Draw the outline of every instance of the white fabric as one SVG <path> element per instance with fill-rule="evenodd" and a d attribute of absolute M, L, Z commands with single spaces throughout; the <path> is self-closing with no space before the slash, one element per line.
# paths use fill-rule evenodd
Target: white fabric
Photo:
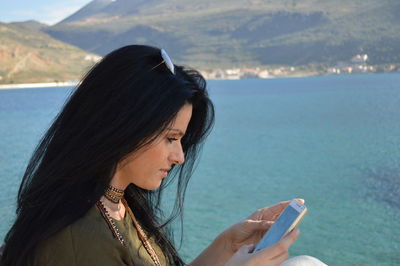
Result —
<path fill-rule="evenodd" d="M 285 261 L 280 265 L 282 266 L 326 266 L 328 265 L 315 258 L 310 256 L 304 255 L 300 256 L 297 256 L 289 259 Z"/>

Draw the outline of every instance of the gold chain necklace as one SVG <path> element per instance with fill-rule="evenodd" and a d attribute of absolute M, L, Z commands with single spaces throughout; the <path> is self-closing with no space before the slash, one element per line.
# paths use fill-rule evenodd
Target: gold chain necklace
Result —
<path fill-rule="evenodd" d="M 132 220 L 137 230 L 138 236 L 145 248 L 147 252 L 150 256 L 156 266 L 162 266 L 158 256 L 154 249 L 150 243 L 148 238 L 146 234 L 136 219 L 124 198 L 122 198 L 121 201 Z M 99 209 L 101 214 L 108 224 L 115 238 L 117 238 L 122 245 L 126 247 L 126 242 L 123 238 L 116 225 L 105 207 L 104 203 L 100 199 L 96 204 L 97 208 Z"/>

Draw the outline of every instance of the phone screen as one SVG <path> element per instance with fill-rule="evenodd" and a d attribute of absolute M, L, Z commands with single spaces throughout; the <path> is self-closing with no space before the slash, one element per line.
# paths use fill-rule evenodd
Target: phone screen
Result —
<path fill-rule="evenodd" d="M 288 231 L 296 221 L 302 213 L 303 216 L 306 210 L 305 206 L 300 204 L 296 202 L 294 206 L 291 202 L 285 209 L 278 218 L 273 225 L 267 232 L 258 244 L 254 250 L 255 252 L 271 245 L 279 241 Z M 299 205 L 304 208 L 298 208 Z"/>

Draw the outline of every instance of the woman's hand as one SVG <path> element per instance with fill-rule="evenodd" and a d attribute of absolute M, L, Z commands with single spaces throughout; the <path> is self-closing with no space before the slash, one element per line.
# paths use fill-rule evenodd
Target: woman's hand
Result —
<path fill-rule="evenodd" d="M 290 201 L 285 201 L 272 206 L 263 208 L 256 211 L 246 219 L 232 226 L 219 235 L 190 265 L 192 266 L 215 265 L 224 265 L 229 261 L 229 265 L 258 265 L 258 261 L 267 261 L 273 264 L 260 264 L 263 265 L 276 265 L 274 263 L 286 257 L 288 247 L 296 240 L 299 230 L 295 230 L 280 241 L 276 244 L 263 250 L 261 250 L 254 254 L 249 253 L 249 245 L 257 244 L 264 234 L 271 226 Z M 304 199 L 297 199 L 299 202 L 304 203 Z M 292 233 L 297 231 L 296 235 Z"/>
<path fill-rule="evenodd" d="M 246 219 L 232 226 L 226 230 L 223 234 L 227 245 L 231 247 L 232 253 L 235 253 L 238 249 L 244 245 L 257 244 L 264 234 L 269 229 L 280 214 L 291 201 L 285 201 L 279 203 L 272 206 L 262 208 L 258 210 L 251 215 Z M 300 202 L 304 204 L 304 199 L 295 199 Z"/>
<path fill-rule="evenodd" d="M 254 253 L 250 253 L 254 249 L 254 245 L 245 245 L 240 248 L 229 260 L 226 264 L 226 266 L 270 266 L 279 265 L 285 261 L 289 257 L 288 250 L 290 246 L 297 238 L 299 234 L 299 230 L 295 229 L 278 242 L 270 247 L 260 250 Z"/>

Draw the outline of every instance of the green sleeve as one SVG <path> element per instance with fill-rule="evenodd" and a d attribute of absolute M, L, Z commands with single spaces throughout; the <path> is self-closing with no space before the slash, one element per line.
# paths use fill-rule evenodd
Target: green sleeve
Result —
<path fill-rule="evenodd" d="M 34 266 L 45 265 L 57 265 L 62 266 L 67 265 L 74 266 L 78 265 L 76 261 L 75 247 L 74 247 L 71 235 L 70 227 L 67 228 L 44 242 L 40 245 L 35 253 L 35 261 Z"/>
<path fill-rule="evenodd" d="M 124 261 L 121 255 L 116 248 L 105 245 L 100 241 L 96 241 L 95 238 L 89 239 L 76 236 L 71 227 L 68 227 L 63 230 L 43 243 L 39 248 L 36 253 L 34 266 L 48 265 L 49 266 L 76 266 L 115 265 L 131 265 L 126 261 Z"/>
<path fill-rule="evenodd" d="M 127 249 L 115 240 L 111 232 L 104 221 L 95 208 L 92 208 L 86 215 L 74 223 L 68 226 L 45 241 L 41 243 L 35 253 L 35 261 L 34 266 L 44 265 L 55 266 L 81 266 L 102 265 L 106 266 L 111 265 L 133 265 L 133 260 Z"/>

